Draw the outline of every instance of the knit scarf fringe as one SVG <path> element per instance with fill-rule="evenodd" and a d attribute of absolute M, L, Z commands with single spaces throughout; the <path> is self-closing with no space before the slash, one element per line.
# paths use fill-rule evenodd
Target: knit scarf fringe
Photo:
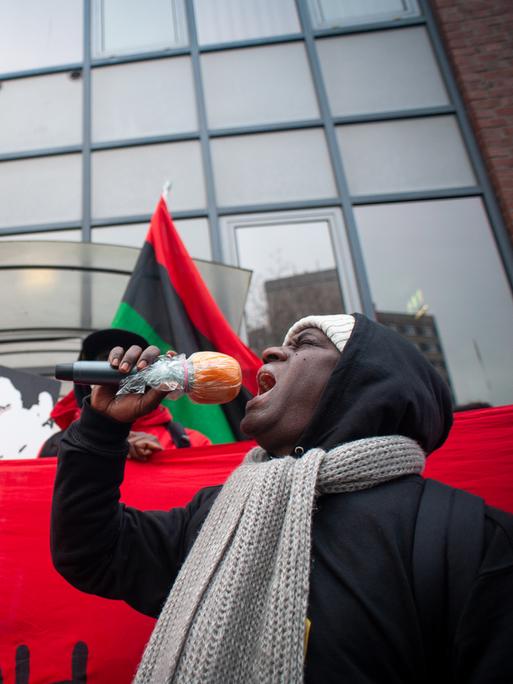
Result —
<path fill-rule="evenodd" d="M 237 684 L 255 682 L 262 684 L 300 684 L 303 680 L 304 636 L 309 590 L 312 516 L 315 498 L 320 494 L 363 490 L 404 475 L 422 472 L 425 455 L 417 443 L 403 436 L 385 436 L 354 441 L 327 451 L 312 449 L 301 458 L 286 457 L 273 459 L 259 446 L 249 451 L 240 467 L 234 471 L 219 494 L 174 584 L 146 648 L 135 678 L 134 684 Z"/>

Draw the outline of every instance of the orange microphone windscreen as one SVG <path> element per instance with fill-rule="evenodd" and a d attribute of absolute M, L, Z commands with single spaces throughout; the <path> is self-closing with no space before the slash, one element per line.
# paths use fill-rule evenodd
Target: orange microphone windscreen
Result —
<path fill-rule="evenodd" d="M 223 404 L 232 400 L 239 394 L 242 381 L 242 372 L 239 364 L 233 357 L 217 352 L 211 351 L 195 352 L 187 360 L 192 366 L 192 376 L 189 380 L 189 387 L 186 391 L 189 398 L 197 403 L 206 404 Z"/>

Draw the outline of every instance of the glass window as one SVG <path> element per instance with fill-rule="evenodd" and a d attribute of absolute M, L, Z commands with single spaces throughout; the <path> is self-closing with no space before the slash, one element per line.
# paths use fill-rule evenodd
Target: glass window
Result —
<path fill-rule="evenodd" d="M 199 44 L 217 43 L 252 39 L 300 32 L 300 27 L 295 6 L 294 0 L 243 0 L 194 0 L 194 4 Z"/>
<path fill-rule="evenodd" d="M 0 2 L 0 73 L 11 72 L 81 62 L 83 57 L 83 0 L 17 0 L 10 2 Z"/>
<path fill-rule="evenodd" d="M 212 259 L 208 225 L 208 220 L 203 218 L 196 219 L 186 219 L 174 220 L 174 224 L 191 257 L 209 260 Z M 94 228 L 92 232 L 92 242 L 99 243 L 115 244 L 140 248 L 144 243 L 149 227 L 147 223 L 142 223 Z"/>
<path fill-rule="evenodd" d="M 204 54 L 201 57 L 209 126 L 213 128 L 246 125 L 315 118 L 319 117 L 318 107 L 304 48 L 302 44 L 284 44 L 280 45 Z"/>
<path fill-rule="evenodd" d="M 424 27 L 413 27 L 407 29 L 362 33 L 318 40 L 317 45 L 332 114 L 336 116 L 342 116 L 435 106 L 447 105 L 449 101 L 426 31 Z"/>
<path fill-rule="evenodd" d="M 77 220 L 81 217 L 81 155 L 63 155 L 42 158 L 4 162 L 0 163 L 0 227 L 5 227 Z"/>
<path fill-rule="evenodd" d="M 259 355 L 266 346 L 281 344 L 285 333 L 293 322 L 313 311 L 322 315 L 344 311 L 329 228 L 327 221 L 281 222 L 259 224 L 256 217 L 253 225 L 238 226 L 235 232 L 239 266 L 254 270 L 245 310 L 246 328 L 249 344 Z"/>
<path fill-rule="evenodd" d="M 468 186 L 475 185 L 475 179 L 456 120 L 451 116 L 434 117 L 341 126 L 337 127 L 337 136 L 348 179 L 350 192 L 354 195 L 411 191 Z"/>
<path fill-rule="evenodd" d="M 0 91 L 0 153 L 5 153 L 78 144 L 81 142 L 82 105 L 82 79 L 73 79 L 68 72 L 37 77 L 3 81 Z"/>
<path fill-rule="evenodd" d="M 199 218 L 195 219 L 185 219 L 175 220 L 174 223 L 190 255 L 195 258 L 207 260 L 212 260 L 212 255 L 209 231 L 209 223 L 207 219 Z"/>
<path fill-rule="evenodd" d="M 348 26 L 353 24 L 395 20 L 409 18 L 420 14 L 416 0 L 308 0 L 314 28 L 324 29 Z"/>
<path fill-rule="evenodd" d="M 94 69 L 92 74 L 93 138 L 95 142 L 192 131 L 197 129 L 196 107 L 190 58 L 186 57 L 157 60 Z"/>
<path fill-rule="evenodd" d="M 93 228 L 91 232 L 92 243 L 116 245 L 120 245 L 138 248 L 142 247 L 148 232 L 149 224 L 146 223 L 121 225 Z"/>
<path fill-rule="evenodd" d="M 322 130 L 304 130 L 290 132 L 240 136 L 212 139 L 211 145 L 218 197 L 220 205 L 238 205 L 248 203 L 256 203 L 301 200 L 336 196 L 336 191 L 325 138 Z"/>
<path fill-rule="evenodd" d="M 439 362 L 446 366 L 457 404 L 479 401 L 494 404 L 504 404 L 513 402 L 513 369 L 511 347 L 513 336 L 513 301 L 480 198 L 466 198 L 432 201 L 355 207 L 355 214 L 373 297 L 378 317 L 405 314 L 412 295 L 420 288 L 425 296 L 426 314 L 415 320 L 414 315 L 407 316 L 425 328 L 424 336 L 430 338 L 431 345 L 440 347 Z"/>
<path fill-rule="evenodd" d="M 160 195 L 164 184 L 168 180 L 172 182 L 171 201 L 171 211 L 204 208 L 206 201 L 200 147 L 198 142 L 182 142 L 167 144 L 151 145 L 96 152 L 92 156 L 92 178 L 93 214 L 95 218 L 115 216 L 126 216 L 152 213 Z"/>
<path fill-rule="evenodd" d="M 130 53 L 139 53 L 183 46 L 188 42 L 184 4 L 183 0 L 146 0 L 142 3 L 138 0 L 94 0 L 94 32 L 93 51 L 95 57 L 115 56 Z"/>

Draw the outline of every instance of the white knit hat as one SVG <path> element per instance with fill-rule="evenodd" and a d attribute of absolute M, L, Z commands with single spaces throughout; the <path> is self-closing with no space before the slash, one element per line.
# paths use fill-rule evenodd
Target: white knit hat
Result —
<path fill-rule="evenodd" d="M 352 315 L 342 314 L 337 315 L 313 315 L 305 317 L 294 323 L 285 336 L 283 344 L 287 344 L 291 336 L 304 329 L 313 327 L 318 328 L 324 333 L 337 348 L 341 354 L 353 330 L 355 319 Z"/>

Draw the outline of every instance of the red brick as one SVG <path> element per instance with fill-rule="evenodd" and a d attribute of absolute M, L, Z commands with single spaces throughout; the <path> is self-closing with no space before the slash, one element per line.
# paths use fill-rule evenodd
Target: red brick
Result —
<path fill-rule="evenodd" d="M 495 145 L 491 145 L 489 144 L 486 146 L 487 154 L 490 158 L 495 160 L 500 159 L 513 159 L 513 155 L 511 154 L 511 150 L 506 147 Z"/>
<path fill-rule="evenodd" d="M 507 126 L 507 120 L 499 120 L 495 118 L 491 118 L 493 119 L 488 119 L 478 120 L 477 124 L 479 129 L 480 130 L 484 130 L 488 128 L 500 127 Z"/>
<path fill-rule="evenodd" d="M 485 109 L 475 108 L 474 111 L 477 118 L 481 120 L 482 119 L 495 119 L 497 115 L 497 111 L 494 109 Z"/>
<path fill-rule="evenodd" d="M 452 63 L 457 83 L 463 98 L 466 109 L 507 225 L 513 237 L 513 11 L 513 0 L 432 0 L 431 5 L 435 14 L 448 57 Z"/>
<path fill-rule="evenodd" d="M 501 171 L 513 169 L 513 158 L 496 158 L 493 163 L 495 168 L 498 172 L 499 168 Z"/>
<path fill-rule="evenodd" d="M 501 142 L 505 139 L 505 135 L 502 129 L 498 128 L 491 128 L 487 129 L 484 129 L 480 132 L 485 143 L 491 144 Z"/>

